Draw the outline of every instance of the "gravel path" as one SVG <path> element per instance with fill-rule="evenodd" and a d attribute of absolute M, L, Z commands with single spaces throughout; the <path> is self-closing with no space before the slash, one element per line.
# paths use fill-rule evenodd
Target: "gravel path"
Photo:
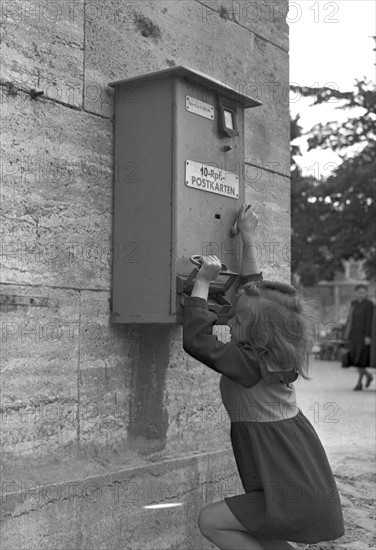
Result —
<path fill-rule="evenodd" d="M 356 368 L 342 369 L 338 361 L 312 361 L 310 371 L 311 381 L 301 380 L 295 384 L 298 404 L 317 431 L 325 448 L 335 476 L 342 501 L 346 532 L 344 536 L 336 541 L 310 545 L 306 550 L 376 550 L 376 514 L 375 505 L 376 451 L 375 444 L 376 422 L 375 416 L 376 394 L 375 388 L 376 374 L 374 369 L 369 370 L 375 378 L 370 387 L 357 392 L 353 390 L 357 377 Z M 307 546 L 295 544 L 297 549 L 302 550 Z"/>

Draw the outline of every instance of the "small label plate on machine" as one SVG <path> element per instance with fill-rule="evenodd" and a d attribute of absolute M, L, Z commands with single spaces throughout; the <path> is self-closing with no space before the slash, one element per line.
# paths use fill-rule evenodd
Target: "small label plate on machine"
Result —
<path fill-rule="evenodd" d="M 206 191 L 230 197 L 236 199 L 239 197 L 239 178 L 236 173 L 223 170 L 215 166 L 208 165 L 197 162 L 188 159 L 186 162 L 185 178 L 185 182 L 187 186 Z"/>
<path fill-rule="evenodd" d="M 193 113 L 209 119 L 214 121 L 214 108 L 213 106 L 198 99 L 187 95 L 186 98 L 186 110 Z"/>

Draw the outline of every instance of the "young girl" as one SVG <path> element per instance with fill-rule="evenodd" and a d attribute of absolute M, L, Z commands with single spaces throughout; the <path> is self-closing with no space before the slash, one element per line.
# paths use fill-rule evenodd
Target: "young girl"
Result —
<path fill-rule="evenodd" d="M 297 407 L 293 383 L 300 375 L 305 378 L 311 344 L 309 318 L 293 287 L 288 284 L 264 281 L 258 268 L 254 238 L 258 220 L 254 212 L 243 204 L 238 217 L 238 225 L 243 241 L 242 275 L 238 277 L 241 288 L 233 308 L 234 317 L 229 321 L 231 342 L 224 344 L 211 333 L 216 320 L 216 314 L 209 311 L 207 301 L 210 282 L 218 276 L 222 265 L 216 256 L 204 256 L 190 297 L 186 298 L 183 331 L 183 348 L 190 355 L 221 374 L 220 389 L 223 402 L 231 421 L 231 440 L 235 458 L 245 494 L 226 498 L 222 501 L 207 505 L 201 510 L 198 522 L 201 533 L 222 550 L 282 550 L 294 548 L 287 541 L 309 543 L 337 539 L 344 534 L 343 518 L 338 492 L 326 454 L 312 425 Z"/>

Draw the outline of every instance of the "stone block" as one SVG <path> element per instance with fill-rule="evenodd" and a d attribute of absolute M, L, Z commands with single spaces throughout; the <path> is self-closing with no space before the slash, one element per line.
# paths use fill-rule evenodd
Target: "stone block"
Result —
<path fill-rule="evenodd" d="M 3 149 L 1 201 L 4 207 L 2 233 L 2 274 L 3 282 L 18 284 L 44 284 L 63 287 L 84 288 L 110 288 L 110 267 L 112 259 L 112 187 L 113 183 L 112 126 L 109 121 L 86 113 L 76 111 L 43 99 L 33 100 L 24 93 L 7 97 L 2 144 Z"/>
<path fill-rule="evenodd" d="M 259 223 L 256 236 L 256 241 L 259 265 L 265 278 L 290 282 L 291 239 L 290 224 L 290 179 L 247 165 L 246 192 L 246 202 L 252 203 L 259 218 Z"/>
<path fill-rule="evenodd" d="M 198 531 L 197 519 L 200 508 L 209 503 L 243 492 L 231 450 L 176 459 L 84 479 L 74 478 L 63 483 L 35 486 L 36 490 L 29 493 L 8 483 L 3 498 L 2 544 L 8 550 L 17 550 L 21 547 L 25 550 L 76 550 L 80 548 L 90 550 L 115 550 L 119 548 L 130 550 L 157 550 L 197 548 L 204 549 L 211 547 Z M 175 507 L 149 509 L 144 506 L 167 503 L 180 505 Z"/>
<path fill-rule="evenodd" d="M 77 386 L 79 347 L 77 337 L 79 318 L 79 297 L 75 291 L 40 287 L 3 285 L 1 291 L 3 297 L 2 302 L 8 301 L 8 305 L 2 305 L 2 363 L 1 384 L 2 406 L 2 452 L 5 470 L 12 470 L 18 459 L 43 459 L 46 455 L 69 454 L 67 450 L 76 446 L 77 434 L 77 420 L 78 390 Z"/>
<path fill-rule="evenodd" d="M 197 0 L 202 6 L 202 20 L 208 23 L 219 20 L 224 25 L 237 24 L 248 29 L 257 36 L 269 41 L 283 50 L 288 51 L 288 37 L 289 31 L 286 17 L 288 10 L 288 0 L 268 0 L 264 1 L 234 0 Z"/>
<path fill-rule="evenodd" d="M 1 3 L 2 37 L 2 50 L 1 79 L 2 83 L 8 82 L 21 89 L 27 91 L 34 89 L 44 92 L 44 96 L 76 107 L 82 107 L 84 52 L 84 0 L 72 0 L 60 2 L 52 2 L 48 0 L 30 0 L 26 2 L 19 0 L 6 0 Z"/>
<path fill-rule="evenodd" d="M 165 404 L 169 417 L 165 453 L 177 455 L 184 455 L 185 449 L 198 452 L 222 449 L 230 445 L 230 426 L 227 413 L 222 403 L 219 389 L 220 375 L 191 357 L 182 349 L 181 328 L 177 327 L 173 342 L 170 349 L 170 358 L 168 374 L 166 381 Z M 214 327 L 214 332 L 221 341 L 228 341 L 229 333 L 225 326 Z"/>
<path fill-rule="evenodd" d="M 248 81 L 243 88 L 245 92 L 262 102 L 262 106 L 245 110 L 245 156 L 246 162 L 258 165 L 266 169 L 285 174 L 289 172 L 290 166 L 290 152 L 289 147 L 281 146 L 290 142 L 289 89 L 288 60 L 287 53 L 258 38 L 255 49 L 260 53 L 249 58 L 248 66 L 250 75 Z M 269 61 L 265 63 L 262 58 Z"/>
<path fill-rule="evenodd" d="M 81 327 L 79 388 L 80 402 L 79 412 L 80 426 L 80 448 L 89 456 L 95 456 L 102 453 L 125 451 L 130 423 L 135 420 L 135 404 L 132 392 L 132 382 L 136 375 L 139 353 L 139 335 L 136 326 L 115 325 L 110 323 L 110 292 L 82 291 L 81 306 Z"/>

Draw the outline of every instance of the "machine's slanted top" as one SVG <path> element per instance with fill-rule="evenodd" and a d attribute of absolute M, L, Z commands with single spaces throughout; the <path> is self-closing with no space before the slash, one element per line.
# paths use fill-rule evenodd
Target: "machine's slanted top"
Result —
<path fill-rule="evenodd" d="M 199 71 L 183 66 L 178 66 L 158 71 L 135 76 L 125 79 L 108 83 L 110 87 L 119 87 L 134 82 L 146 81 L 146 80 L 162 78 L 168 76 L 175 76 L 190 80 L 199 84 L 209 90 L 217 92 L 221 96 L 226 97 L 235 101 L 243 106 L 243 108 L 248 108 L 262 105 L 261 102 L 229 86 L 223 82 L 213 78 Z"/>

